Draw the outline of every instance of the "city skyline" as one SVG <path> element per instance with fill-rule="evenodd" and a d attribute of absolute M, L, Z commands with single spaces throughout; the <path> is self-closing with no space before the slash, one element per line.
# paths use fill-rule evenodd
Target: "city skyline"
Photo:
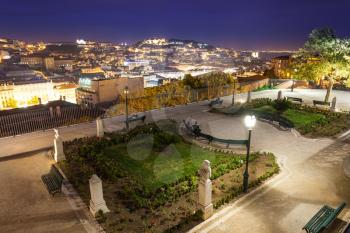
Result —
<path fill-rule="evenodd" d="M 224 47 L 242 50 L 275 50 L 296 49 L 302 46 L 310 31 L 315 28 L 322 27 L 332 27 L 341 38 L 349 36 L 346 29 L 346 11 L 349 7 L 350 3 L 340 0 L 331 2 L 325 1 L 312 1 L 306 2 L 299 0 L 291 3 L 272 0 L 263 2 L 255 1 L 246 2 L 242 1 L 232 2 L 219 0 L 215 2 L 203 1 L 196 3 L 181 1 L 172 4 L 168 1 L 161 1 L 157 0 L 145 2 L 141 1 L 128 2 L 124 1 L 76 1 L 72 2 L 64 1 L 49 3 L 42 1 L 21 2 L 4 0 L 0 16 L 0 36 L 4 37 L 29 41 L 74 41 L 78 38 L 83 38 L 87 40 L 134 43 L 140 40 L 157 37 L 188 39 L 209 43 L 218 47 Z"/>

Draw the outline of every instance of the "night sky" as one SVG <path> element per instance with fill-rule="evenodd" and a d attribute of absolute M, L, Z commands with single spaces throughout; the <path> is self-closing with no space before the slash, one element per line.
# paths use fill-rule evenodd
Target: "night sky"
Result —
<path fill-rule="evenodd" d="M 6 37 L 31 41 L 73 41 L 77 38 L 81 38 L 93 40 L 131 43 L 145 38 L 156 37 L 191 39 L 210 43 L 216 46 L 227 47 L 238 49 L 293 49 L 301 46 L 313 28 L 328 26 L 333 28 L 339 36 L 350 37 L 350 16 L 350 0 L 191 0 L 70 0 L 0 0 L 0 37 Z"/>

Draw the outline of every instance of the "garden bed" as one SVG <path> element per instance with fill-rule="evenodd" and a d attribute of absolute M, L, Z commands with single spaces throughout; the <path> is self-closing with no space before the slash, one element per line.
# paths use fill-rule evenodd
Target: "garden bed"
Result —
<path fill-rule="evenodd" d="M 348 129 L 350 129 L 350 117 L 349 113 L 337 112 L 333 112 L 327 109 L 323 109 L 299 104 L 294 104 L 285 99 L 281 100 L 273 100 L 265 98 L 260 99 L 255 99 L 248 103 L 240 105 L 232 106 L 222 109 L 213 109 L 212 112 L 222 113 L 237 116 L 247 114 L 254 114 L 259 117 L 273 121 L 277 121 L 288 127 L 293 127 L 303 135 L 311 137 L 321 137 L 336 136 Z"/>
<path fill-rule="evenodd" d="M 98 218 L 106 232 L 184 232 L 200 222 L 200 213 L 196 204 L 197 196 L 197 172 L 204 160 L 210 160 L 212 167 L 213 193 L 213 204 L 217 208 L 228 202 L 242 193 L 242 178 L 245 155 L 236 155 L 220 153 L 206 150 L 187 142 L 177 134 L 176 123 L 167 121 L 163 121 L 146 125 L 132 130 L 128 133 L 107 134 L 103 139 L 91 138 L 78 139 L 65 143 L 65 152 L 67 160 L 59 164 L 84 201 L 88 204 L 90 197 L 88 183 L 88 179 L 95 173 L 102 178 L 105 198 L 107 205 L 111 212 Z M 266 153 L 253 153 L 250 162 L 250 186 L 254 187 L 269 177 L 278 172 L 278 167 L 272 154 Z"/>

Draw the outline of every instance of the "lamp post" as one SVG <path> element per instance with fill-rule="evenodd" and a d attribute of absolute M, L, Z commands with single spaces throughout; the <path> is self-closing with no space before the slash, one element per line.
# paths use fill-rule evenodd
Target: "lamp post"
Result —
<path fill-rule="evenodd" d="M 295 81 L 294 80 L 294 76 L 293 75 L 292 79 L 293 77 L 292 82 L 291 92 L 295 91 L 294 90 L 294 85 Z M 294 69 L 294 72 L 297 72 L 297 69 Z"/>
<path fill-rule="evenodd" d="M 129 131 L 129 124 L 128 109 L 128 97 L 129 91 L 128 86 L 125 86 L 124 90 L 125 98 L 125 114 L 126 118 L 125 122 L 127 131 Z"/>
<path fill-rule="evenodd" d="M 246 166 L 245 171 L 243 177 L 244 177 L 243 182 L 243 191 L 246 192 L 247 192 L 248 188 L 249 172 L 248 173 L 249 159 L 250 153 L 251 135 L 252 129 L 253 129 L 256 123 L 256 119 L 254 115 L 247 115 L 244 120 L 246 126 L 248 130 L 248 141 L 246 145 L 247 147 Z"/>

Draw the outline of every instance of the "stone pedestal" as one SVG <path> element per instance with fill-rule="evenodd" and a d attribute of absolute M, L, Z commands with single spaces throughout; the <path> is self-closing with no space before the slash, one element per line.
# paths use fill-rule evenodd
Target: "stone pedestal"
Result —
<path fill-rule="evenodd" d="M 91 198 L 90 203 L 90 211 L 95 217 L 99 210 L 100 210 L 104 213 L 110 212 L 106 205 L 106 203 L 103 196 L 102 182 L 100 178 L 95 174 L 90 178 L 89 182 Z"/>
<path fill-rule="evenodd" d="M 97 132 L 97 137 L 102 138 L 104 135 L 104 127 L 103 120 L 101 118 L 97 118 L 96 120 Z"/>
<path fill-rule="evenodd" d="M 199 171 L 200 180 L 198 186 L 198 201 L 199 207 L 202 211 L 203 213 L 202 217 L 204 221 L 205 220 L 209 218 L 213 215 L 212 193 L 212 183 L 210 179 L 211 173 L 210 162 L 207 160 L 205 160 L 202 165 L 201 169 Z"/>
<path fill-rule="evenodd" d="M 251 91 L 248 91 L 247 96 L 247 101 L 245 102 L 250 103 L 251 101 Z"/>
<path fill-rule="evenodd" d="M 330 110 L 333 112 L 337 111 L 336 110 L 336 97 L 335 97 L 332 99 L 331 106 Z"/>
<path fill-rule="evenodd" d="M 199 206 L 203 213 L 203 220 L 205 220 L 212 216 L 213 214 L 212 194 L 212 183 L 210 179 L 206 180 L 208 181 L 200 181 L 199 184 L 198 188 L 199 196 Z"/>
<path fill-rule="evenodd" d="M 55 133 L 54 144 L 54 160 L 57 162 L 59 162 L 66 159 L 65 156 L 63 148 L 63 141 L 57 129 L 54 129 Z"/>
<path fill-rule="evenodd" d="M 280 100 L 282 99 L 282 91 L 280 91 L 282 90 L 278 91 L 278 94 L 277 99 Z"/>

